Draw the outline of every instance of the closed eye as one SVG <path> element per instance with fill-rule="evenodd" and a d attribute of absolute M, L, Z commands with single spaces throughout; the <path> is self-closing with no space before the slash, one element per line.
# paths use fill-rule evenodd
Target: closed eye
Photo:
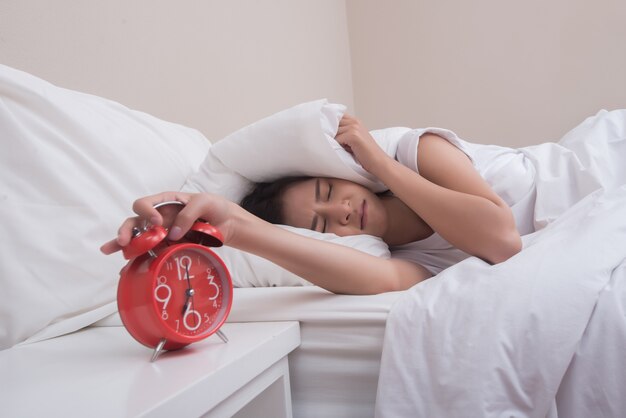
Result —
<path fill-rule="evenodd" d="M 329 189 L 328 188 L 327 200 L 325 201 L 329 202 L 330 200 L 331 195 L 333 187 L 331 183 L 328 183 Z M 327 222 L 326 218 L 324 218 L 324 224 L 323 222 L 322 232 L 324 233 L 326 232 Z"/>

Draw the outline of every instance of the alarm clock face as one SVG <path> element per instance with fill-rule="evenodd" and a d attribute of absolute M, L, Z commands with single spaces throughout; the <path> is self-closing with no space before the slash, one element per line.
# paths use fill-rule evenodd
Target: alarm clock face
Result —
<path fill-rule="evenodd" d="M 163 253 L 160 261 L 156 264 L 155 281 L 152 294 L 154 306 L 163 324 L 178 336 L 188 337 L 192 340 L 203 338 L 217 330 L 224 322 L 230 310 L 232 287 L 229 275 L 227 270 L 219 258 L 211 251 L 201 246 L 194 244 L 174 246 Z"/>

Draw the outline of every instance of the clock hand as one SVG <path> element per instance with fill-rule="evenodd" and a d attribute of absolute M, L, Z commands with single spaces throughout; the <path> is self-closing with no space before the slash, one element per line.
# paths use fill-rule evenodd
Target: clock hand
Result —
<path fill-rule="evenodd" d="M 189 307 L 193 308 L 194 303 L 193 302 L 194 289 L 191 286 L 189 268 L 189 264 L 187 263 L 188 264 L 184 264 L 185 268 L 185 276 L 187 281 L 188 287 L 185 293 L 186 293 L 186 298 L 182 311 L 183 315 L 189 308 Z M 194 317 L 195 318 L 195 314 Z"/>
<path fill-rule="evenodd" d="M 193 292 L 190 297 L 190 301 L 192 309 L 194 309 L 194 305 L 195 305 L 194 303 Z M 193 316 L 194 320 L 194 325 L 195 327 L 197 320 L 196 322 L 196 317 L 195 315 Z"/>
<path fill-rule="evenodd" d="M 188 264 L 184 264 L 185 268 L 185 276 L 188 284 L 188 288 L 191 289 L 190 275 L 189 272 L 189 264 L 187 263 Z"/>
<path fill-rule="evenodd" d="M 188 283 L 187 296 L 186 306 L 189 302 L 190 303 L 193 310 L 194 303 L 193 296 L 195 292 L 191 286 L 189 270 L 189 263 L 187 263 L 186 265 L 185 263 L 186 277 Z M 195 318 L 195 314 L 194 316 L 194 326 L 196 321 Z"/>

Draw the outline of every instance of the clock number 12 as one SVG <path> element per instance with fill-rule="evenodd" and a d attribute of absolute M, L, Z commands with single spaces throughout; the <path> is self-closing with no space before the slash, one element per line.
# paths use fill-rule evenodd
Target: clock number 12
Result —
<path fill-rule="evenodd" d="M 185 255 L 178 257 L 174 257 L 175 262 L 176 262 L 178 278 L 180 280 L 187 280 L 187 273 L 191 268 L 192 261 L 190 256 Z M 194 276 L 190 274 L 188 278 L 190 281 Z"/>

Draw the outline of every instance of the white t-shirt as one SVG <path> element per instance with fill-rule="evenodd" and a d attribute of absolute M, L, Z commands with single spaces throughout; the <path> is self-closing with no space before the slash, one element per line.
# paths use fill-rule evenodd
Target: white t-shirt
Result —
<path fill-rule="evenodd" d="M 524 153 L 519 150 L 498 146 L 474 144 L 461 140 L 451 131 L 439 128 L 415 129 L 406 133 L 399 141 L 395 158 L 402 164 L 418 173 L 417 153 L 420 136 L 428 132 L 434 133 L 446 139 L 466 154 L 471 160 L 475 168 L 494 190 L 512 209 L 519 232 L 523 235 L 534 231 L 533 218 L 535 199 L 534 176 L 535 168 L 525 157 Z M 392 257 L 402 258 L 421 265 L 435 274 L 471 255 L 455 248 L 438 234 L 434 233 L 425 239 L 398 246 L 390 247 Z"/>

